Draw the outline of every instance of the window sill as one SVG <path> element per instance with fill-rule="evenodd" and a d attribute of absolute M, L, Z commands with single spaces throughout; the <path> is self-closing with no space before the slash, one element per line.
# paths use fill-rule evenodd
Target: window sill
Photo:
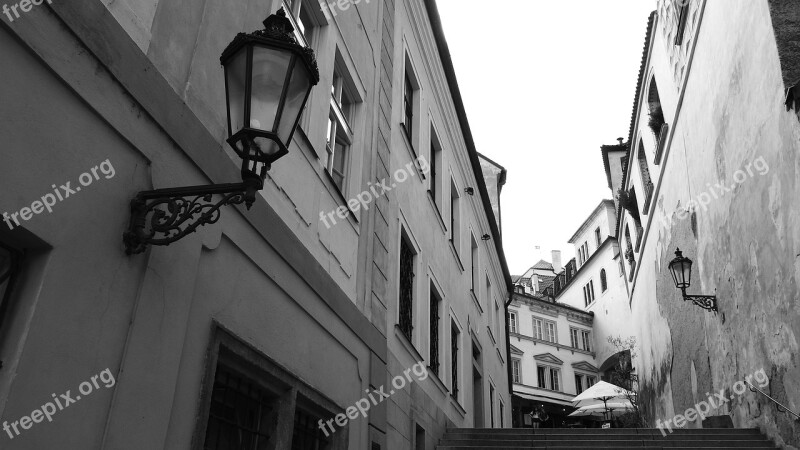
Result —
<path fill-rule="evenodd" d="M 451 405 L 453 406 L 462 417 L 463 419 L 466 415 L 466 411 L 457 399 L 451 395 L 449 396 Z"/>
<path fill-rule="evenodd" d="M 484 311 L 474 291 L 475 290 L 470 289 L 470 295 L 472 299 L 477 307 L 480 313 L 483 314 Z"/>
<path fill-rule="evenodd" d="M 438 206 L 436 204 L 431 191 L 427 190 L 427 195 L 429 203 L 434 212 L 434 214 L 437 219 L 443 233 L 445 234 L 447 233 L 447 229 Z"/>
<path fill-rule="evenodd" d="M 490 327 L 490 326 L 487 325 L 487 332 L 493 344 L 493 345 L 497 345 L 497 343 L 493 333 Z"/>
<path fill-rule="evenodd" d="M 410 138 L 409 138 L 405 124 L 401 122 L 400 124 L 401 130 L 401 134 L 412 159 L 413 165 L 419 176 L 419 180 L 422 181 L 427 179 L 424 173 L 419 169 L 419 164 L 415 163 L 419 160 L 419 157 Z"/>
<path fill-rule="evenodd" d="M 462 273 L 465 271 L 464 267 L 456 250 L 452 240 L 449 240 L 449 246 L 457 264 Z"/>
<path fill-rule="evenodd" d="M 326 178 L 329 182 L 328 190 L 333 191 L 338 199 L 341 203 L 340 205 L 346 208 L 349 214 L 348 214 L 353 220 L 357 225 L 359 222 L 358 218 L 355 214 L 348 206 L 348 200 L 344 196 L 344 195 L 338 187 L 335 182 L 328 170 L 324 169 L 323 170 Z"/>
<path fill-rule="evenodd" d="M 401 343 L 413 358 L 417 361 L 424 361 L 424 358 L 420 354 L 413 344 L 408 338 L 402 331 L 397 323 L 395 326 L 395 335 Z"/>
<path fill-rule="evenodd" d="M 429 378 L 433 380 L 433 382 L 443 395 L 449 396 L 449 391 L 437 374 L 435 374 L 433 370 L 428 366 L 427 368 L 429 374 Z M 440 371 L 442 367 L 440 364 Z"/>

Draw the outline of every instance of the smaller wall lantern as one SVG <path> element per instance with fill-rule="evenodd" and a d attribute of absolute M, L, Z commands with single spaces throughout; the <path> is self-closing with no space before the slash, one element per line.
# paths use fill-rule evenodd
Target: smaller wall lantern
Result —
<path fill-rule="evenodd" d="M 692 260 L 683 256 L 679 248 L 675 252 L 676 257 L 669 263 L 669 268 L 674 282 L 677 288 L 681 290 L 684 301 L 690 300 L 696 305 L 704 309 L 717 312 L 717 300 L 716 296 L 700 295 L 690 295 L 686 293 L 686 289 L 691 285 Z"/>

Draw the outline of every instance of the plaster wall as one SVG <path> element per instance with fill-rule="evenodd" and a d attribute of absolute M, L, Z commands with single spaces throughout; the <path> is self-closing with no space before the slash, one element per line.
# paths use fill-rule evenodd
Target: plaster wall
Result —
<path fill-rule="evenodd" d="M 796 358 L 800 316 L 797 308 L 799 236 L 794 224 L 798 215 L 798 139 L 800 126 L 794 113 L 784 109 L 781 69 L 767 1 L 708 0 L 700 22 L 694 59 L 686 60 L 686 85 L 677 117 L 667 109 L 665 116 L 673 129 L 654 206 L 645 222 L 646 235 L 631 289 L 633 314 L 642 348 L 637 363 L 654 418 L 668 419 L 707 397 L 704 393 L 733 388 L 735 383 L 763 368 L 770 378 L 769 394 L 796 411 L 800 405 L 800 371 Z M 762 396 L 746 391 L 713 413 L 731 415 L 737 427 L 759 427 L 779 443 L 793 449 L 799 442 L 798 426 Z M 716 316 L 681 300 L 666 267 L 677 246 L 695 262 L 691 293 L 717 294 L 720 311 Z M 665 37 L 671 35 L 671 21 L 661 19 L 650 59 L 663 99 L 670 104 L 669 89 L 680 94 L 680 86 L 669 82 L 676 77 L 679 60 Z M 730 191 L 714 196 L 710 188 L 719 182 Z M 704 207 L 697 202 L 704 192 L 709 200 Z M 681 212 L 688 207 L 692 214 Z"/>

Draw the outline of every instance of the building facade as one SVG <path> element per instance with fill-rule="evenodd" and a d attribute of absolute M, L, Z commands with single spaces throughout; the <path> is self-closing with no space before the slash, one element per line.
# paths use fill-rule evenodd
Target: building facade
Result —
<path fill-rule="evenodd" d="M 797 310 L 799 242 L 795 224 L 798 213 L 798 123 L 796 85 L 800 72 L 796 50 L 800 7 L 789 1 L 658 0 L 658 9 L 650 16 L 625 155 L 619 159 L 620 148 L 603 147 L 610 186 L 622 188 L 616 193 L 619 217 L 616 233 L 625 259 L 624 268 L 632 319 L 623 332 L 638 339 L 638 357 L 634 360 L 650 420 L 669 420 L 716 392 L 726 392 L 726 400 L 707 415 L 729 416 L 736 427 L 758 427 L 782 446 L 800 446 L 800 427 L 791 415 L 781 412 L 775 401 L 796 412 L 800 409 L 800 368 L 796 356 L 800 331 L 800 314 Z M 677 248 L 694 261 L 690 294 L 716 295 L 718 313 L 707 311 L 683 299 L 667 268 Z M 762 393 L 746 389 L 755 374 L 763 374 Z M 685 426 L 702 427 L 700 416 Z"/>
<path fill-rule="evenodd" d="M 547 420 L 541 423 L 541 427 L 560 428 L 582 420 L 566 417 L 575 410 L 571 399 L 599 380 L 599 371 L 595 363 L 594 334 L 592 327 L 594 314 L 543 298 L 522 293 L 515 293 L 508 312 L 509 336 L 511 344 L 511 363 L 514 398 L 513 409 L 514 427 L 529 427 L 533 425 L 531 413 L 541 408 L 546 412 Z"/>
<path fill-rule="evenodd" d="M 435 3 L 419 0 L 327 4 L 308 0 L 260 0 L 242 3 L 139 1 L 114 2 L 52 2 L 2 15 L 0 46 L 9 63 L 0 68 L 3 151 L 0 164 L 0 213 L 5 212 L 0 228 L 0 406 L 1 448 L 218 448 L 258 443 L 259 448 L 401 449 L 430 448 L 446 427 L 510 425 L 505 309 L 511 284 L 502 250 L 499 229 L 455 81 Z M 253 206 L 223 207 L 218 220 L 168 247 L 153 246 L 143 254 L 127 256 L 121 239 L 130 219 L 130 201 L 140 190 L 238 182 L 240 161 L 226 142 L 225 84 L 219 54 L 238 33 L 262 29 L 261 20 L 283 7 L 292 22 L 296 40 L 314 49 L 321 78 L 310 97 L 287 155 L 274 163 Z M 33 410 L 47 411 L 62 392 L 73 400 L 46 421 Z M 351 203 L 368 191 L 372 196 L 357 209 Z"/>

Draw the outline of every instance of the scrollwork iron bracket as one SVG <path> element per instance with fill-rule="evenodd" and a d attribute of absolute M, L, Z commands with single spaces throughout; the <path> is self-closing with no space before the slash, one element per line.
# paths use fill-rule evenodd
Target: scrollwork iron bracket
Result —
<path fill-rule="evenodd" d="M 122 235 L 126 250 L 126 254 L 130 255 L 144 252 L 148 245 L 169 245 L 196 231 L 201 226 L 215 223 L 219 220 L 222 206 L 240 204 L 244 203 L 249 211 L 255 200 L 256 193 L 263 188 L 263 181 L 257 177 L 247 177 L 240 183 L 235 183 L 162 189 L 139 192 L 131 202 L 131 218 L 127 231 Z M 215 202 L 214 196 L 222 196 Z"/>
<path fill-rule="evenodd" d="M 686 294 L 685 290 L 683 290 L 683 297 L 684 301 L 690 301 L 699 307 L 709 311 L 718 312 L 717 303 L 717 296 L 699 295 L 692 295 Z"/>

